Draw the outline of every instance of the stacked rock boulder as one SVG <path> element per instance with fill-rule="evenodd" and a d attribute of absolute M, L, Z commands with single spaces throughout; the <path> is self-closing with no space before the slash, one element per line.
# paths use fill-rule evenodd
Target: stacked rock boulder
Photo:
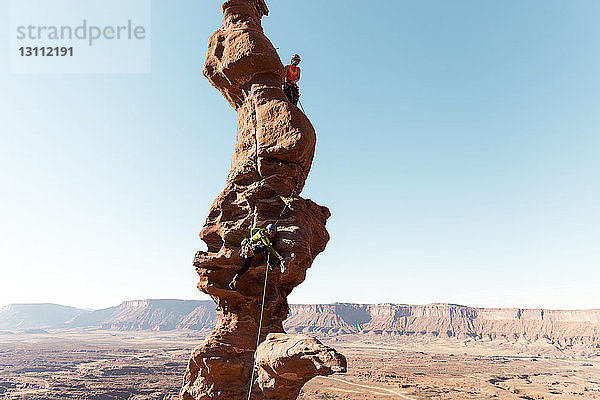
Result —
<path fill-rule="evenodd" d="M 346 371 L 346 359 L 334 350 L 304 336 L 285 335 L 282 323 L 288 313 L 287 295 L 304 280 L 308 269 L 317 255 L 324 250 L 329 238 L 325 225 L 330 213 L 328 209 L 300 196 L 314 157 L 316 138 L 314 129 L 307 117 L 286 99 L 281 87 L 283 80 L 283 65 L 274 47 L 262 31 L 261 18 L 269 12 L 264 0 L 228 0 L 223 3 L 223 25 L 210 37 L 203 73 L 238 113 L 237 140 L 225 189 L 214 201 L 199 237 L 207 244 L 207 251 L 196 254 L 194 264 L 200 278 L 197 288 L 211 296 L 217 306 L 218 321 L 213 331 L 191 355 L 180 396 L 184 400 L 226 399 L 234 400 L 247 398 L 253 366 L 257 368 L 252 390 L 252 399 L 295 399 L 302 385 L 314 376 Z M 257 256 L 249 271 L 242 276 L 235 291 L 228 288 L 228 284 L 241 264 L 240 243 L 254 225 L 261 226 L 277 222 L 279 229 L 274 246 L 286 260 L 287 270 L 283 273 L 277 268 L 267 272 L 263 256 Z M 267 280 L 262 329 L 258 334 L 265 275 Z M 268 350 L 273 348 L 285 356 L 275 360 Z M 278 379 L 276 370 L 287 371 L 285 379 Z M 263 350 L 255 355 L 257 336 Z M 295 373 L 290 375 L 284 364 L 293 365 Z M 278 369 L 264 367 L 275 363 Z"/>

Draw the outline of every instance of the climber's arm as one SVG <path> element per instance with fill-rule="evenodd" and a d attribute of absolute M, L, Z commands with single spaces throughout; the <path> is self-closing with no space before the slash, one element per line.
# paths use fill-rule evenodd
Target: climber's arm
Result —
<path fill-rule="evenodd" d="M 270 253 L 276 257 L 281 260 L 282 258 L 282 256 L 271 246 L 269 246 L 269 249 Z"/>
<path fill-rule="evenodd" d="M 262 242 L 268 249 L 270 253 L 279 259 L 282 259 L 282 257 L 273 247 L 268 236 L 267 235 L 263 235 L 261 238 Z"/>

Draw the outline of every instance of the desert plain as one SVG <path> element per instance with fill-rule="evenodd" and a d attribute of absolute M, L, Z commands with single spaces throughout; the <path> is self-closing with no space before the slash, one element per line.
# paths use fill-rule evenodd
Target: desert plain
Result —
<path fill-rule="evenodd" d="M 320 337 L 323 342 L 336 348 L 348 357 L 348 373 L 316 378 L 306 384 L 299 398 L 305 400 L 338 399 L 350 400 L 367 399 L 451 400 L 488 399 L 586 399 L 600 399 L 600 354 L 562 350 L 551 345 L 531 344 L 514 341 L 437 338 L 413 336 L 339 335 Z M 88 400 L 177 400 L 190 351 L 203 339 L 202 333 L 181 331 L 159 332 L 150 331 L 128 332 L 97 330 L 43 331 L 28 333 L 0 333 L 0 398 L 7 400 L 83 399 Z"/>

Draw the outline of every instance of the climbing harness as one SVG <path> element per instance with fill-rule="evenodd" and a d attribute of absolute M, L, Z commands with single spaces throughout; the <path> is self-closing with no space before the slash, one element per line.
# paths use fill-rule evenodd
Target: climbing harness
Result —
<path fill-rule="evenodd" d="M 240 257 L 245 258 L 253 257 L 255 254 L 255 246 L 251 241 L 249 238 L 244 238 L 241 243 Z"/>

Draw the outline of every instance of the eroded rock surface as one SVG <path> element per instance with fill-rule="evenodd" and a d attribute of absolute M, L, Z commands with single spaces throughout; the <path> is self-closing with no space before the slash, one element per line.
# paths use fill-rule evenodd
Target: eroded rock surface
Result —
<path fill-rule="evenodd" d="M 287 270 L 284 274 L 277 270 L 269 271 L 263 322 L 260 341 L 269 333 L 284 333 L 282 322 L 288 314 L 287 295 L 303 281 L 315 257 L 324 250 L 329 237 L 324 225 L 331 212 L 326 208 L 299 196 L 309 172 L 314 155 L 316 139 L 315 131 L 307 117 L 287 100 L 281 88 L 283 80 L 283 65 L 273 46 L 262 31 L 261 18 L 269 12 L 264 0 L 228 0 L 223 3 L 223 25 L 209 38 L 204 74 L 238 113 L 237 140 L 225 189 L 214 201 L 200 237 L 208 246 L 208 252 L 199 252 L 194 261 L 200 280 L 198 288 L 212 297 L 216 304 L 218 320 L 215 328 L 202 345 L 193 351 L 185 376 L 180 397 L 185 400 L 224 399 L 246 399 L 258 332 L 265 268 L 263 256 L 257 256 L 252 267 L 240 280 L 235 291 L 229 289 L 228 284 L 242 263 L 239 253 L 241 240 L 247 235 L 253 224 L 260 226 L 277 222 L 280 232 L 274 244 L 280 254 L 286 258 Z M 287 399 L 296 397 L 274 397 L 265 393 L 255 383 L 252 399 Z"/>
<path fill-rule="evenodd" d="M 306 335 L 269 334 L 265 341 L 261 343 L 256 352 L 257 378 L 258 385 L 267 398 L 292 400 L 296 399 L 304 383 L 316 376 L 325 375 L 330 375 L 336 372 L 346 372 L 347 366 L 346 358 L 334 349 L 326 346 L 316 339 Z"/>

